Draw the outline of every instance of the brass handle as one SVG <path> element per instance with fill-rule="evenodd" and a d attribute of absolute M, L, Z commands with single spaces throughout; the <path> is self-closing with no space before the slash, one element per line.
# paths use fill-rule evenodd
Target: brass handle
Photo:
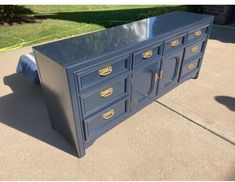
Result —
<path fill-rule="evenodd" d="M 107 89 L 100 92 L 100 96 L 105 98 L 106 97 L 110 96 L 110 94 L 111 96 L 113 92 L 113 88 L 111 87 Z"/>
<path fill-rule="evenodd" d="M 147 50 L 149 51 L 146 51 L 142 53 L 142 57 L 145 59 L 152 57 L 153 53 L 153 51 L 151 50 Z"/>
<path fill-rule="evenodd" d="M 155 81 L 158 81 L 159 79 L 158 73 L 156 73 L 155 76 Z"/>
<path fill-rule="evenodd" d="M 195 31 L 194 34 L 195 37 L 199 37 L 202 33 L 201 30 L 197 30 L 199 31 Z"/>
<path fill-rule="evenodd" d="M 102 69 L 99 70 L 99 75 L 101 76 L 105 76 L 111 73 L 112 71 L 112 66 L 107 66 L 109 67 L 106 67 Z"/>
<path fill-rule="evenodd" d="M 197 53 L 199 49 L 199 48 L 198 44 L 197 46 L 191 48 L 191 52 L 193 53 Z"/>
<path fill-rule="evenodd" d="M 194 64 L 192 63 L 190 64 L 186 67 L 190 70 L 192 70 L 194 68 Z"/>
<path fill-rule="evenodd" d="M 170 44 L 171 47 L 177 47 L 175 46 L 179 45 L 179 39 L 178 39 L 171 41 Z"/>
<path fill-rule="evenodd" d="M 163 78 L 165 74 L 161 69 L 160 74 L 160 75 L 159 77 L 157 72 L 155 75 L 155 81 L 157 81 Z"/>
<path fill-rule="evenodd" d="M 161 80 L 164 76 L 166 74 L 161 70 L 160 74 L 160 78 Z"/>
<path fill-rule="evenodd" d="M 103 119 L 105 119 L 106 120 L 111 118 L 111 116 L 112 118 L 115 112 L 114 109 L 111 109 L 111 110 L 103 114 L 102 115 Z"/>

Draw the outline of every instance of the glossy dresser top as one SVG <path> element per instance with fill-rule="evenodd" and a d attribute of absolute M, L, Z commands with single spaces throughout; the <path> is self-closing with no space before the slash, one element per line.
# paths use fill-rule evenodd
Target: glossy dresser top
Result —
<path fill-rule="evenodd" d="M 174 12 L 141 20 L 118 26 L 110 28 L 96 32 L 57 41 L 33 47 L 33 49 L 48 57 L 53 61 L 62 66 L 65 67 L 72 64 L 82 63 L 90 59 L 95 58 L 114 51 L 132 46 L 133 44 L 148 40 L 159 36 L 169 32 L 174 31 L 183 27 L 192 25 L 201 21 L 212 20 L 213 16 L 176 11 Z"/>

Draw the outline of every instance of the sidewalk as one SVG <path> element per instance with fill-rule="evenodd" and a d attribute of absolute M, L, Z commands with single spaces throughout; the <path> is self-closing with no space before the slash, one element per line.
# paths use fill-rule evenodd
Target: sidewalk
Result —
<path fill-rule="evenodd" d="M 235 43 L 216 39 L 216 33 L 220 35 L 229 34 L 227 29 L 221 28 L 216 30 L 215 35 L 209 40 L 204 59 L 199 79 L 186 82 L 139 112 L 98 139 L 86 152 L 86 156 L 80 159 L 74 156 L 74 151 L 61 136 L 51 129 L 46 107 L 42 95 L 40 87 L 32 84 L 27 80 L 15 73 L 17 62 L 20 55 L 28 52 L 32 49 L 28 47 L 9 52 L 0 53 L 0 147 L 0 180 L 235 180 L 235 133 L 235 63 L 234 59 Z"/>

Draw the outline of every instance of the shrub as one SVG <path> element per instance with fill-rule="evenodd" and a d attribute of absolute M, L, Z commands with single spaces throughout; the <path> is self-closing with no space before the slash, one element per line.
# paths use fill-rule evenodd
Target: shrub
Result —
<path fill-rule="evenodd" d="M 2 19 L 6 21 L 9 20 L 13 19 L 15 15 L 14 10 L 14 6 L 12 5 L 0 5 L 0 19 Z"/>

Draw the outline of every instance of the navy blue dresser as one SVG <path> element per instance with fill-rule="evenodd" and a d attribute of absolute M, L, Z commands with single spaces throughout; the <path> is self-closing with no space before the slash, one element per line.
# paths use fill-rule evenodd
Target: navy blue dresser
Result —
<path fill-rule="evenodd" d="M 48 109 L 52 127 L 61 133 L 75 148 L 79 157 L 85 156 L 85 149 L 93 143 L 97 138 L 147 105 L 168 92 L 186 80 L 198 77 L 208 37 L 212 26 L 213 18 L 212 16 L 182 12 L 174 12 L 154 17 L 153 17 L 92 33 L 45 44 L 33 47 L 39 71 L 42 88 Z"/>

